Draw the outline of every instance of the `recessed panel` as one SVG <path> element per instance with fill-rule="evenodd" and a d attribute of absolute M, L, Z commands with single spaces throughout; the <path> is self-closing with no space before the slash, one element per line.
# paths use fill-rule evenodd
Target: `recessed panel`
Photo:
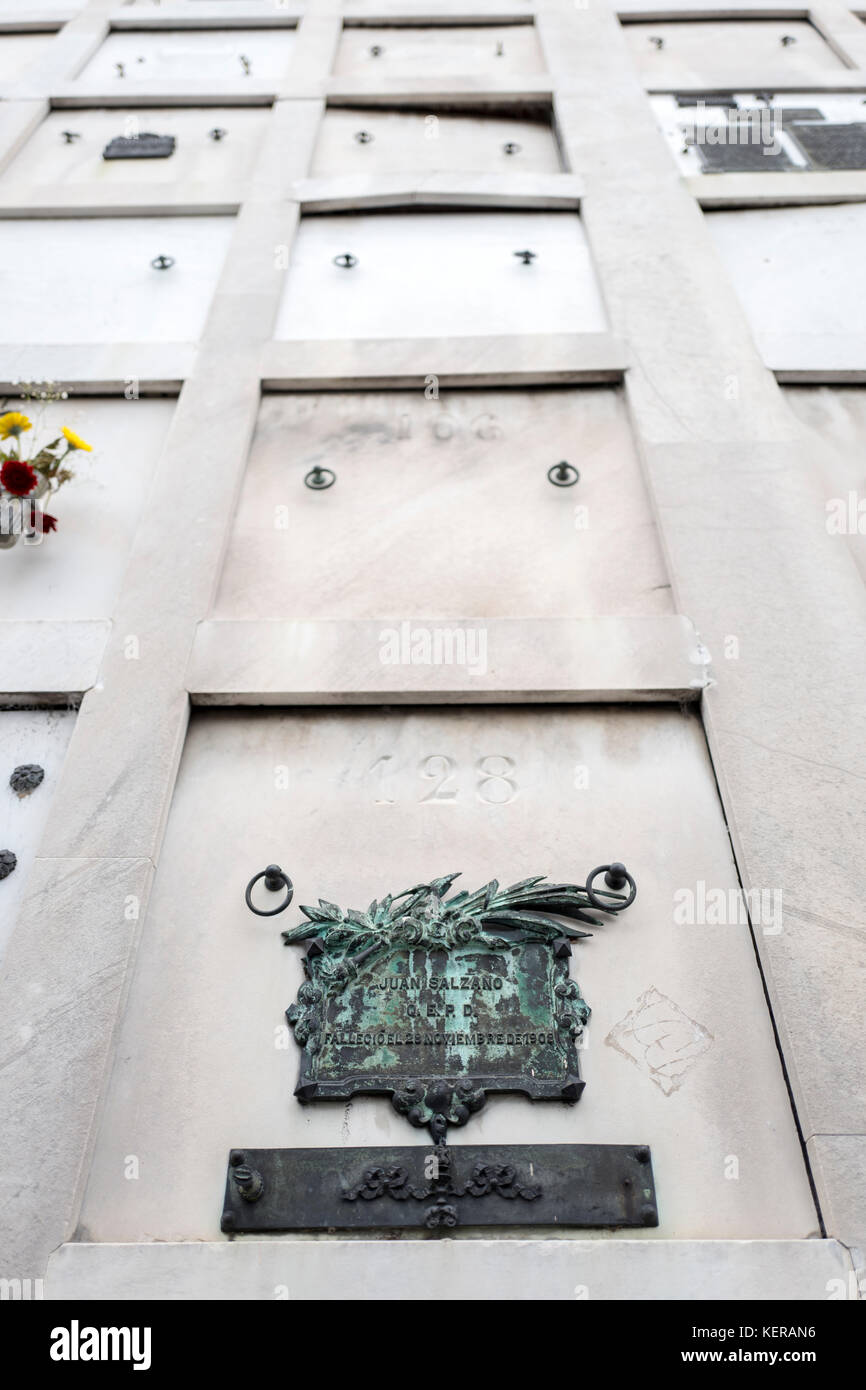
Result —
<path fill-rule="evenodd" d="M 765 72 L 774 77 L 801 79 L 821 70 L 841 69 L 845 66 L 813 26 L 805 21 L 788 19 L 754 20 L 733 19 L 627 23 L 623 25 L 623 34 L 641 74 L 650 86 L 657 80 L 663 87 L 676 82 L 698 82 L 720 76 L 728 79 L 739 72 Z"/>
<path fill-rule="evenodd" d="M 0 79 L 4 87 L 8 87 L 19 79 L 31 73 L 41 59 L 49 53 L 54 43 L 55 34 L 44 33 L 0 33 Z"/>
<path fill-rule="evenodd" d="M 274 335 L 278 339 L 454 336 L 521 333 L 596 332 L 607 326 L 582 224 L 576 214 L 519 212 L 406 213 L 311 217 L 301 220 Z"/>
<path fill-rule="evenodd" d="M 248 177 L 269 113 L 259 108 L 129 108 L 98 110 L 63 110 L 50 113 L 0 179 L 0 190 L 22 202 L 21 190 L 28 187 L 88 186 L 95 191 L 121 184 L 181 184 L 192 194 L 194 185 Z M 174 151 L 167 157 L 104 158 L 104 152 L 112 141 L 141 142 L 146 149 L 145 135 L 174 136 Z M 135 145 L 127 143 L 126 155 L 135 155 Z"/>
<path fill-rule="evenodd" d="M 6 282 L 0 335 L 5 343 L 51 343 L 88 342 L 129 343 L 150 341 L 193 342 L 201 331 L 233 229 L 233 218 L 195 217 L 8 220 L 0 222 L 0 258 Z"/>
<path fill-rule="evenodd" d="M 840 205 L 706 213 L 707 222 L 729 275 L 737 291 L 765 361 L 773 368 L 829 369 L 866 365 L 866 263 L 862 251 L 866 240 L 866 204 Z"/>
<path fill-rule="evenodd" d="M 0 715 L 0 961 L 4 955 L 26 892 L 28 876 L 40 847 L 43 831 L 75 722 L 75 713 L 63 710 L 1 710 Z M 10 557 L 0 551 L 0 564 Z M 50 855 L 50 846 L 43 851 Z"/>
<path fill-rule="evenodd" d="M 687 93 L 657 94 L 650 98 L 655 116 L 683 173 L 807 171 L 866 168 L 866 143 L 863 139 L 866 94 L 860 93 L 807 91 L 778 93 L 737 91 L 726 93 Z"/>
<path fill-rule="evenodd" d="M 351 173 L 404 173 L 477 171 L 487 173 L 560 172 L 562 165 L 549 121 L 474 115 L 420 113 L 371 109 L 330 108 L 322 121 L 310 172 L 315 175 Z"/>
<path fill-rule="evenodd" d="M 234 618 L 414 618 L 424 616 L 514 617 L 671 612 L 670 592 L 620 393 L 603 387 L 579 390 L 493 391 L 442 391 L 437 399 L 426 400 L 423 392 L 284 394 L 263 397 L 216 605 L 217 616 Z M 552 485 L 546 474 L 564 459 L 580 471 L 579 483 L 566 489 Z M 303 482 L 318 464 L 334 471 L 337 483 L 318 493 Z"/>
<path fill-rule="evenodd" d="M 548 875 L 555 882 L 582 882 L 593 867 L 621 857 L 637 879 L 638 897 L 628 911 L 574 944 L 569 970 L 592 1010 L 579 1062 L 586 1087 L 576 1105 L 498 1094 L 448 1138 L 458 1159 L 462 1144 L 645 1143 L 651 1148 L 660 1226 L 628 1232 L 633 1238 L 806 1237 L 816 1229 L 814 1212 L 747 924 L 737 916 L 737 878 L 699 719 L 673 710 L 499 708 L 334 711 L 319 714 L 222 711 L 193 717 L 139 951 L 81 1220 L 90 1240 L 217 1240 L 229 1150 L 430 1143 L 380 1096 L 302 1105 L 293 1096 L 299 1058 L 283 1014 L 303 981 L 301 949 L 282 945 L 279 931 L 301 920 L 295 905 L 325 899 L 347 910 L 460 869 L 454 891 Z M 294 880 L 295 902 L 278 918 L 254 918 L 243 904 L 244 883 L 268 862 L 279 862 Z M 726 904 L 707 918 L 706 892 Z M 130 1154 L 136 1155 L 136 1181 L 128 1180 Z"/>
<path fill-rule="evenodd" d="M 295 39 L 293 29 L 227 29 L 210 30 L 120 31 L 111 33 L 79 75 L 80 84 L 99 91 L 122 91 L 124 87 L 151 81 L 191 81 L 241 82 L 246 78 L 276 80 L 282 75 L 290 58 Z"/>
<path fill-rule="evenodd" d="M 530 24 L 508 25 L 436 27 L 355 27 L 343 29 L 333 70 L 336 76 L 381 78 L 396 77 L 533 75 L 546 70 L 535 27 Z"/>
<path fill-rule="evenodd" d="M 859 386 L 785 386 L 785 399 L 799 419 L 810 432 L 812 447 L 811 455 L 820 478 L 824 496 L 825 524 L 828 533 L 850 547 L 861 573 L 866 581 L 866 388 Z"/>
<path fill-rule="evenodd" d="M 45 445 L 60 438 L 63 466 L 76 474 L 53 495 L 43 499 L 44 510 L 56 518 L 57 529 L 30 545 L 22 535 L 10 549 L 0 549 L 0 582 L 2 586 L 4 618 L 22 620 L 84 620 L 111 616 L 135 531 L 157 465 L 174 408 L 172 400 L 74 399 L 49 403 L 13 402 L 31 420 L 31 428 L 20 436 L 22 457 L 31 459 Z M 67 454 L 61 431 L 64 425 L 91 447 L 92 453 L 79 448 Z"/>

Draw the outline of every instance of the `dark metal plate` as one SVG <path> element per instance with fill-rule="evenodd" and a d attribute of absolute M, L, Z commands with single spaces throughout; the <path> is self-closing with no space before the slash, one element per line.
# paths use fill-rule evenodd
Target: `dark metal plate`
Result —
<path fill-rule="evenodd" d="M 729 143 L 711 144 L 700 142 L 696 144 L 700 157 L 704 174 L 752 172 L 764 173 L 781 170 L 789 170 L 797 168 L 785 151 L 770 144 L 752 143 Z"/>
<path fill-rule="evenodd" d="M 703 94 L 677 94 L 675 98 L 678 108 L 684 108 L 700 106 L 722 108 L 737 109 L 738 105 L 737 99 L 731 94 L 718 94 L 707 93 Z"/>
<path fill-rule="evenodd" d="M 629 1228 L 659 1225 L 650 1149 L 641 1145 L 534 1145 L 483 1146 L 462 1145 L 367 1148 L 233 1150 L 229 1160 L 221 1229 L 228 1233 L 336 1229 L 391 1229 L 511 1226 L 612 1227 Z"/>
<path fill-rule="evenodd" d="M 866 169 L 866 123 L 838 123 L 822 122 L 813 124 L 803 123 L 794 125 L 790 131 L 815 168 L 830 170 Z"/>
<path fill-rule="evenodd" d="M 166 158 L 174 153 L 176 142 L 175 137 L 170 135 L 159 135 L 151 133 L 143 133 L 134 137 L 115 136 L 103 150 L 103 160 L 121 159 L 154 158 Z"/>
<path fill-rule="evenodd" d="M 780 126 L 785 130 L 790 124 L 802 121 L 823 121 L 822 112 L 816 108 L 782 108 L 777 106 L 772 108 L 764 107 L 750 107 L 728 112 L 728 119 L 732 124 L 767 121 L 771 123 L 770 128 Z"/>

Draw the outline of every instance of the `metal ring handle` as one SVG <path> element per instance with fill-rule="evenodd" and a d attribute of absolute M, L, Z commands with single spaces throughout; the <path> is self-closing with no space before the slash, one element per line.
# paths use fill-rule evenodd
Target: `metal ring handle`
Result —
<path fill-rule="evenodd" d="M 304 480 L 305 485 L 312 490 L 324 490 L 332 486 L 336 480 L 336 473 L 331 469 L 317 465 L 305 475 Z"/>
<path fill-rule="evenodd" d="M 266 869 L 255 875 L 247 885 L 245 893 L 245 900 L 248 907 L 254 914 L 266 917 L 279 914 L 288 907 L 293 897 L 293 885 L 291 879 L 276 865 L 268 865 Z M 285 900 L 276 908 L 269 910 L 262 910 L 255 907 L 251 900 L 252 890 L 256 883 L 263 878 L 267 878 L 280 881 L 267 884 L 269 891 L 279 891 L 280 886 L 285 886 L 287 893 Z"/>
<path fill-rule="evenodd" d="M 565 460 L 552 466 L 547 472 L 548 480 L 556 487 L 569 487 L 574 485 L 578 482 L 580 477 L 579 470 Z"/>
<path fill-rule="evenodd" d="M 585 888 L 587 895 L 591 902 L 598 910 L 610 913 L 616 913 L 622 911 L 633 903 L 636 896 L 637 888 L 635 880 L 622 863 L 616 863 L 598 866 L 587 877 Z M 626 881 L 631 889 L 628 896 L 625 900 L 612 905 L 604 902 L 593 892 L 592 884 L 596 877 L 604 871 L 609 888 L 615 891 L 614 885 L 622 886 Z"/>

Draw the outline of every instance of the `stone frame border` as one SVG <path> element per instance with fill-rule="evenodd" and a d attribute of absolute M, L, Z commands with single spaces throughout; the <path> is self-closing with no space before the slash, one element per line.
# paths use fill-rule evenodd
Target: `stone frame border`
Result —
<path fill-rule="evenodd" d="M 862 942 L 865 882 L 856 827 L 863 783 L 866 598 L 850 554 L 826 532 L 809 443 L 755 349 L 741 310 L 719 266 L 693 192 L 678 175 L 621 40 L 614 6 L 602 0 L 583 10 L 567 0 L 541 0 L 533 7 L 550 79 L 530 83 L 424 82 L 411 93 L 418 106 L 488 94 L 516 104 L 551 94 L 559 140 L 580 182 L 582 213 L 616 340 L 626 345 L 628 369 L 617 350 L 610 369 L 621 377 L 680 612 L 690 615 L 715 660 L 701 708 L 744 889 L 782 885 L 789 908 L 782 935 L 754 939 L 798 1121 L 827 1234 L 852 1247 L 861 1268 L 866 1240 L 866 1105 L 859 1082 L 866 1024 L 850 975 Z M 265 139 L 241 200 L 229 253 L 192 366 L 154 373 L 157 380 L 183 381 L 173 422 L 154 476 L 154 498 L 171 497 L 179 468 L 205 501 L 194 565 L 186 556 L 183 518 L 154 506 L 139 526 L 97 677 L 83 695 L 70 749 L 0 985 L 4 1041 L 2 1172 L 14 1191 L 5 1199 L 7 1273 L 41 1277 L 49 1254 L 73 1237 L 149 889 L 155 871 L 191 707 L 185 679 L 197 623 L 207 616 L 255 421 L 283 274 L 273 267 L 273 245 L 290 245 L 301 211 L 292 186 L 305 178 L 324 103 L 357 100 L 364 92 L 328 77 L 342 18 L 337 0 L 308 0 L 287 74 L 276 92 L 251 93 L 262 105 L 275 98 Z M 0 161 L 10 158 L 51 105 L 75 99 L 69 80 L 96 50 L 119 10 L 110 0 L 92 0 L 64 24 L 48 56 L 0 102 Z M 807 15 L 850 66 L 845 79 L 866 87 L 866 25 L 837 0 L 821 0 Z M 665 16 L 776 14 L 775 6 L 738 0 L 721 11 L 710 3 L 664 6 Z M 392 21 L 411 10 L 392 1 L 360 13 Z M 139 637 L 142 660 L 125 662 L 121 643 L 128 632 Z M 615 166 L 605 158 L 612 125 L 623 156 Z M 659 7 L 619 6 L 631 17 L 660 17 Z M 745 654 L 737 664 L 722 656 L 730 634 Z M 209 98 L 193 84 L 176 96 L 193 105 Z M 163 91 L 124 97 L 124 102 L 167 102 Z M 834 74 L 818 74 L 815 89 L 840 89 Z M 153 27 L 171 27 L 178 11 L 166 7 Z M 468 2 L 461 17 L 499 18 Z M 207 28 L 219 7 L 203 5 L 196 17 Z M 52 1024 L 60 1011 L 66 1021 L 61 1051 Z M 123 916 L 130 896 L 140 904 L 136 921 Z M 438 20 L 460 15 L 456 0 Z M 398 93 L 366 97 L 382 105 Z"/>

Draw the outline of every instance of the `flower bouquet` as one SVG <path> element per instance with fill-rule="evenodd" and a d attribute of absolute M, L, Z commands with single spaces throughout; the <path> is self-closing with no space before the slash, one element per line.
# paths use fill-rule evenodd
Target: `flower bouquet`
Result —
<path fill-rule="evenodd" d="M 42 500 L 55 493 L 76 475 L 68 462 L 70 455 L 79 450 L 90 452 L 92 447 L 67 427 L 63 427 L 59 436 L 35 450 L 26 459 L 23 438 L 33 428 L 31 420 L 22 412 L 14 410 L 0 415 L 0 549 L 10 549 L 23 534 L 31 544 L 39 542 L 45 534 L 57 530 L 57 519 L 43 509 Z"/>

